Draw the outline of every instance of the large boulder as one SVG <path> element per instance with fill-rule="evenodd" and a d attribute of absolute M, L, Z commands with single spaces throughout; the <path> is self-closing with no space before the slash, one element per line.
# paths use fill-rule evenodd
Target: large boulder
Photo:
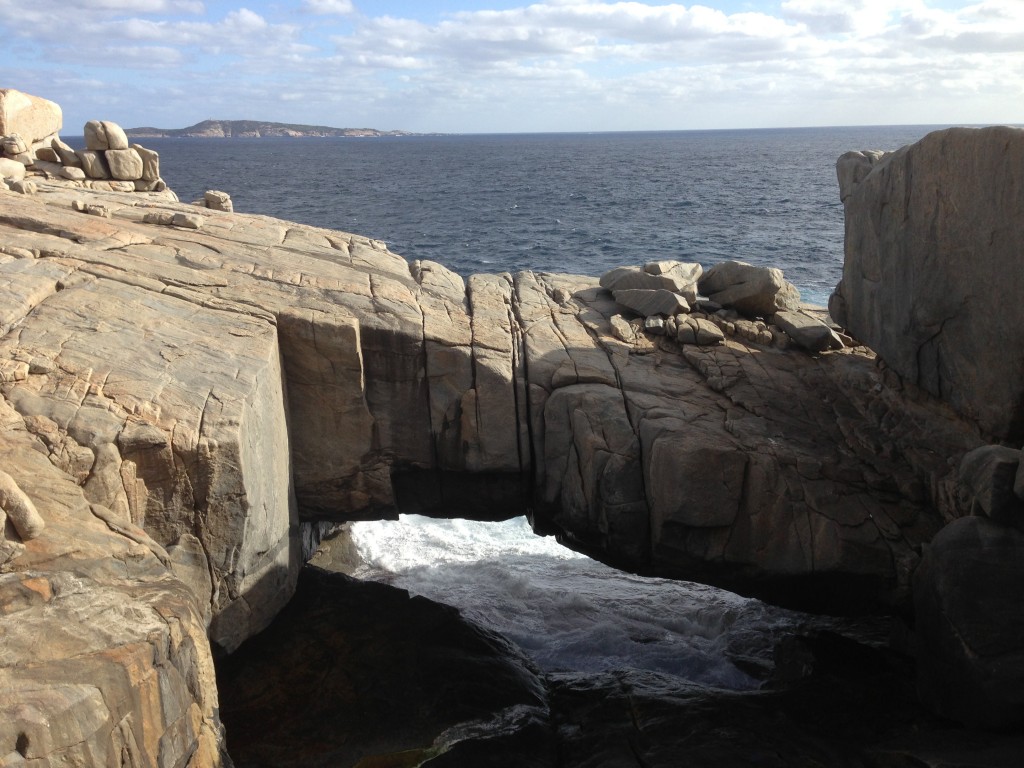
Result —
<path fill-rule="evenodd" d="M 701 264 L 665 260 L 646 263 L 643 267 L 633 266 L 617 267 L 603 274 L 600 279 L 600 286 L 614 292 L 625 290 L 657 290 L 662 289 L 682 295 L 690 303 L 695 302 L 697 295 L 697 282 L 702 272 Z"/>
<path fill-rule="evenodd" d="M 813 353 L 843 348 L 843 342 L 839 337 L 829 326 L 817 319 L 801 312 L 781 310 L 774 315 L 773 321 L 780 328 L 799 346 Z"/>
<path fill-rule="evenodd" d="M 60 106 L 54 102 L 13 89 L 0 89 L 0 137 L 16 133 L 20 135 L 31 144 L 47 138 L 59 132 L 62 126 L 62 112 Z"/>
<path fill-rule="evenodd" d="M 87 149 L 96 151 L 115 150 L 124 150 L 129 149 L 129 143 L 126 134 L 120 126 L 110 121 L 102 121 L 92 120 L 84 124 L 84 137 Z"/>
<path fill-rule="evenodd" d="M 1024 227 L 1017 225 L 1024 207 L 1024 130 L 1004 126 L 979 129 L 955 128 L 931 133 L 917 143 L 881 157 L 874 153 L 844 154 L 837 166 L 846 219 L 844 275 L 830 306 L 837 321 L 878 353 L 893 370 L 976 422 L 984 433 L 995 440 L 1024 440 L 1024 326 L 1020 299 L 1024 292 Z"/>
<path fill-rule="evenodd" d="M 786 281 L 780 269 L 756 266 L 738 261 L 726 261 L 715 265 L 703 274 L 698 283 L 700 292 L 722 307 L 733 308 L 745 315 L 752 317 L 769 317 L 781 309 L 798 309 L 800 298 L 797 289 Z"/>
<path fill-rule="evenodd" d="M 644 317 L 655 315 L 672 315 L 689 312 L 690 307 L 686 299 L 678 293 L 665 289 L 648 290 L 642 289 L 623 289 L 613 291 L 613 297 L 618 304 Z"/>
<path fill-rule="evenodd" d="M 24 179 L 26 174 L 26 166 L 18 161 L 7 158 L 0 157 L 0 179 L 9 179 L 13 181 L 20 181 Z"/>

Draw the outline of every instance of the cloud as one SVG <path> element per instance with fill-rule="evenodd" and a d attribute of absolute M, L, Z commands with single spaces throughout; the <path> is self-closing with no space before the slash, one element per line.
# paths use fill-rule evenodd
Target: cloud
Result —
<path fill-rule="evenodd" d="M 303 10 L 309 13 L 321 15 L 349 15 L 355 13 L 355 8 L 351 0 L 304 0 L 302 7 Z"/>
<path fill-rule="evenodd" d="M 587 0 L 526 0 L 513 7 L 505 0 L 488 10 L 466 0 L 462 10 L 432 17 L 418 6 L 416 18 L 360 12 L 350 0 L 248 0 L 248 5 L 177 0 L 0 0 L 0 30 L 6 33 L 0 71 L 55 84 L 80 101 L 82 92 L 69 85 L 76 77 L 102 83 L 89 89 L 89 98 L 130 110 L 190 118 L 238 116 L 329 124 L 342 122 L 426 130 L 567 130 L 575 127 L 660 128 L 722 125 L 884 121 L 926 103 L 938 114 L 972 109 L 1024 119 L 1024 4 L 1021 0 L 784 0 L 778 6 L 747 3 L 763 10 L 731 12 L 714 0 L 694 4 Z M 75 36 L 67 35 L 69 19 L 74 19 Z M 131 122 L 154 123 L 145 115 Z"/>

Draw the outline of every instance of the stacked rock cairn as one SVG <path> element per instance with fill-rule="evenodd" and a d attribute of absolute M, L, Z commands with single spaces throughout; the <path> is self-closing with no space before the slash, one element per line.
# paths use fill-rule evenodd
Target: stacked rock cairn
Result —
<path fill-rule="evenodd" d="M 787 347 L 793 344 L 814 354 L 857 344 L 822 319 L 823 313 L 808 312 L 801 304 L 799 290 L 785 279 L 780 269 L 752 265 L 738 261 L 727 261 L 717 264 L 705 272 L 700 264 L 675 261 L 654 261 L 641 266 L 618 267 L 602 275 L 599 285 L 611 293 L 616 303 L 627 312 L 611 317 L 612 332 L 622 341 L 642 347 L 652 337 L 670 337 L 682 345 L 712 346 L 725 343 L 727 337 L 737 336 L 750 342 L 767 346 Z"/>
<path fill-rule="evenodd" d="M 3 136 L 3 159 L 22 165 L 21 171 L 5 162 L 0 170 L 7 186 L 20 192 L 33 192 L 24 185 L 32 180 L 26 177 L 33 174 L 47 178 L 68 180 L 90 188 L 122 192 L 164 192 L 168 187 L 160 175 L 159 154 L 138 144 L 130 144 L 124 130 L 115 123 L 108 121 L 88 121 L 84 127 L 85 149 L 75 150 L 55 135 L 31 145 L 17 133 Z M 21 181 L 20 189 L 14 185 Z"/>

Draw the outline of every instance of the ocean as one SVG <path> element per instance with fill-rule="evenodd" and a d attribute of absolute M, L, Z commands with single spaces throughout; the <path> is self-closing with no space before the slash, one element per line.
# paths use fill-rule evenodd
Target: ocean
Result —
<path fill-rule="evenodd" d="M 354 232 L 386 242 L 390 249 L 410 259 L 433 259 L 462 274 L 525 270 L 597 275 L 616 266 L 666 258 L 698 262 L 706 266 L 731 258 L 781 268 L 809 302 L 824 305 L 842 270 L 843 217 L 834 168 L 838 156 L 851 149 L 895 149 L 923 137 L 928 126 L 628 133 L 421 136 L 368 138 L 144 139 L 139 142 L 160 153 L 162 176 L 185 203 L 199 198 L 206 189 L 228 191 L 237 210 L 274 216 L 312 225 Z"/>
<path fill-rule="evenodd" d="M 711 264 L 730 258 L 781 268 L 809 302 L 823 304 L 842 273 L 843 217 L 834 170 L 836 158 L 850 149 L 895 149 L 923 137 L 928 127 L 852 127 L 848 128 L 595 134 L 425 136 L 387 138 L 231 139 L 147 139 L 140 143 L 160 152 L 163 176 L 184 202 L 199 198 L 207 188 L 229 192 L 237 209 L 375 237 L 406 258 L 436 260 L 460 273 L 532 270 L 597 275 L 615 266 L 668 258 Z M 591 672 L 618 669 L 648 669 L 712 688 L 756 689 L 771 672 L 773 648 L 783 635 L 823 628 L 869 638 L 884 626 L 806 616 L 702 585 L 638 577 L 613 570 L 533 534 L 523 517 L 498 524 L 404 516 L 398 521 L 355 523 L 351 534 L 364 562 L 358 573 L 461 608 L 466 615 L 517 642 L 544 671 Z"/>

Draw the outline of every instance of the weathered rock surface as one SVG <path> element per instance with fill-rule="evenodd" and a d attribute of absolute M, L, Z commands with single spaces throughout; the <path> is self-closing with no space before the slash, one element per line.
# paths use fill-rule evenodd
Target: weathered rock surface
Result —
<path fill-rule="evenodd" d="M 1024 130 L 1005 127 L 978 129 L 954 128 L 930 134 L 914 145 L 883 156 L 861 153 L 845 154 L 838 166 L 846 212 L 846 240 L 843 278 L 830 305 L 837 322 L 876 351 L 899 375 L 946 401 L 995 440 L 1024 441 L 1024 325 L 1017 312 L 1024 289 L 1024 228 L 1017 223 L 1024 207 Z"/>
<path fill-rule="evenodd" d="M 28 500 L 46 524 L 29 539 L 21 524 L 7 527 L 6 541 L 0 542 L 0 761 L 6 765 L 220 765 L 222 735 L 213 667 L 202 606 L 195 594 L 176 578 L 169 555 L 144 530 L 90 499 L 76 480 L 47 460 L 45 444 L 28 429 L 34 418 L 24 419 L 4 400 L 0 401 L 0 466 L 4 467 L 0 503 L 12 514 L 11 483 Z"/>

